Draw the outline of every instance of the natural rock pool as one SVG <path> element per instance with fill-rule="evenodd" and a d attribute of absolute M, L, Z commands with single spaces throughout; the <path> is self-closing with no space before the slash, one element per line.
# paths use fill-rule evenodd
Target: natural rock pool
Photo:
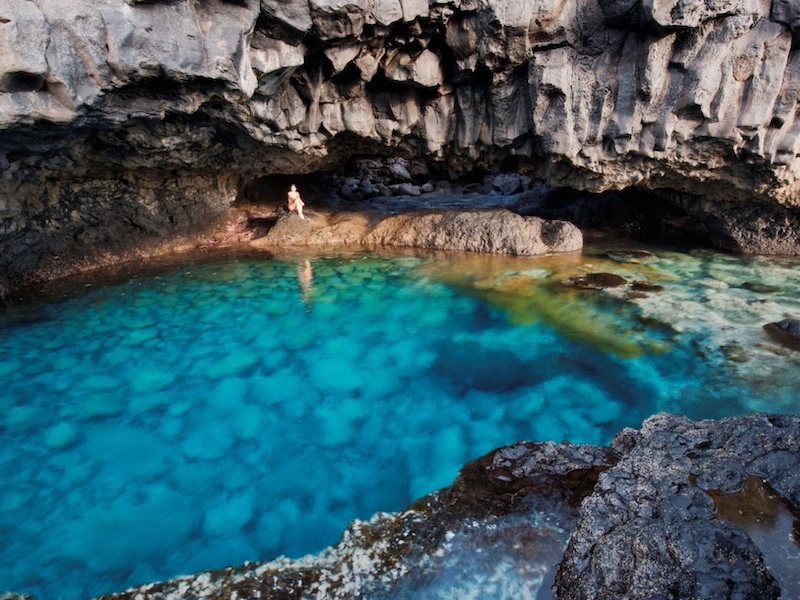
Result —
<path fill-rule="evenodd" d="M 662 410 L 707 419 L 756 412 L 800 413 L 800 353 L 773 342 L 762 325 L 800 315 L 800 261 L 733 257 L 705 251 L 623 252 L 616 248 L 539 259 L 476 255 L 398 256 L 358 253 L 232 259 L 206 264 L 186 264 L 158 274 L 137 276 L 104 287 L 90 286 L 49 301 L 14 306 L 0 315 L 0 482 L 0 589 L 34 594 L 43 600 L 76 600 L 182 574 L 281 555 L 298 556 L 336 542 L 350 520 L 403 508 L 422 495 L 450 484 L 461 466 L 491 450 L 524 439 L 606 444 L 616 432 Z"/>

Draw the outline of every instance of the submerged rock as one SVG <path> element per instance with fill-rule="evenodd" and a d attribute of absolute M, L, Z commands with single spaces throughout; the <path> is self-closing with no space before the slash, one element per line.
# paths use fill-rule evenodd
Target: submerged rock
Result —
<path fill-rule="evenodd" d="M 561 281 L 564 285 L 577 288 L 584 289 L 600 290 L 608 288 L 613 288 L 625 286 L 629 283 L 625 278 L 619 275 L 608 273 L 590 273 L 574 278 L 567 278 Z"/>
<path fill-rule="evenodd" d="M 551 565 L 559 562 L 554 582 L 558 599 L 657 598 L 766 598 L 795 597 L 800 590 L 800 566 L 795 539 L 793 552 L 786 550 L 787 527 L 797 530 L 800 507 L 800 416 L 761 415 L 695 423 L 681 416 L 658 414 L 646 420 L 639 431 L 623 430 L 608 448 L 548 443 L 522 443 L 498 450 L 465 466 L 452 486 L 426 497 L 399 514 L 378 514 L 369 522 L 354 522 L 337 545 L 318 555 L 296 560 L 283 559 L 194 575 L 102 597 L 106 600 L 163 600 L 176 597 L 303 598 L 492 597 L 507 598 L 534 597 L 547 591 Z M 789 524 L 775 526 L 778 515 Z"/>
<path fill-rule="evenodd" d="M 773 286 L 757 282 L 746 282 L 742 284 L 742 288 L 761 294 L 772 294 L 780 292 L 780 288 Z"/>
<path fill-rule="evenodd" d="M 614 261 L 622 263 L 647 264 L 657 262 L 659 257 L 647 251 L 641 250 L 614 250 L 606 253 L 607 257 Z"/>
<path fill-rule="evenodd" d="M 652 283 L 645 281 L 634 281 L 631 287 L 634 291 L 641 292 L 663 292 L 665 288 L 661 285 Z"/>

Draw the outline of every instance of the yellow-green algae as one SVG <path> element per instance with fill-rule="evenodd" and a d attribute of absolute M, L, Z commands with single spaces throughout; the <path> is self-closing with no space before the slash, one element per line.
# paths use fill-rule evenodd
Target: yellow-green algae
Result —
<path fill-rule="evenodd" d="M 620 263 L 601 257 L 588 257 L 577 254 L 557 255 L 533 258 L 498 255 L 476 255 L 469 256 L 460 255 L 457 259 L 440 258 L 425 267 L 429 276 L 508 313 L 510 322 L 516 325 L 529 325 L 541 323 L 556 330 L 569 339 L 587 344 L 603 352 L 622 358 L 635 358 L 646 354 L 667 352 L 670 345 L 647 337 L 649 329 L 638 317 L 635 307 L 625 297 L 626 290 L 611 293 L 577 288 L 564 283 L 587 273 L 612 273 L 622 276 L 630 283 L 666 279 L 650 264 Z"/>

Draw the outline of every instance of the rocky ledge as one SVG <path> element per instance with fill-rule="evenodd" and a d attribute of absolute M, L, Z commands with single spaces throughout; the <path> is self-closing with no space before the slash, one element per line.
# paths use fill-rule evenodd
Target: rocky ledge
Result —
<path fill-rule="evenodd" d="M 800 416 L 764 415 L 696 422 L 677 416 L 659 413 L 645 421 L 641 429 L 621 431 L 608 448 L 548 443 L 522 443 L 495 451 L 465 467 L 451 487 L 421 499 L 400 514 L 377 514 L 370 522 L 354 522 L 336 547 L 299 560 L 282 559 L 185 577 L 102 597 L 106 600 L 163 600 L 169 598 L 332 598 L 479 597 L 587 599 L 646 598 L 784 598 L 800 596 L 800 472 Z"/>
<path fill-rule="evenodd" d="M 308 211 L 303 219 L 294 213 L 282 213 L 264 236 L 251 241 L 252 246 L 265 248 L 318 245 L 333 246 L 337 245 L 369 247 L 398 247 L 494 253 L 528 256 L 577 251 L 583 246 L 582 234 L 577 227 L 564 221 L 548 221 L 535 217 L 524 217 L 505 209 L 491 209 L 411 211 L 396 215 L 382 215 L 368 212 Z"/>

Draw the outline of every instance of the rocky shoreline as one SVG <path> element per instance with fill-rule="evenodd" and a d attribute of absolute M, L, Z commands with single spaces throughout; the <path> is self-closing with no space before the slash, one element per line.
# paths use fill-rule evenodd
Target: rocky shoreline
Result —
<path fill-rule="evenodd" d="M 673 597 L 686 598 L 787 598 L 800 593 L 797 531 L 800 524 L 800 476 L 794 467 L 800 459 L 800 417 L 763 414 L 695 423 L 683 417 L 661 413 L 646 420 L 640 430 L 623 430 L 607 448 L 548 443 L 522 443 L 500 449 L 464 467 L 452 486 L 420 500 L 399 514 L 377 514 L 368 522 L 354 522 L 337 545 L 316 556 L 296 560 L 282 559 L 193 575 L 104 596 L 103 600 L 164 600 L 168 598 L 354 598 L 452 597 L 454 591 L 463 597 L 592 599 Z"/>
<path fill-rule="evenodd" d="M 427 180 L 422 186 L 411 183 L 406 166 L 409 161 L 369 161 L 374 165 L 402 166 L 381 182 L 374 171 L 365 173 L 363 164 L 358 170 L 362 179 L 325 176 L 302 188 L 308 203 L 306 220 L 286 210 L 285 194 L 289 179 L 279 177 L 257 182 L 241 191 L 239 200 L 196 232 L 142 241 L 122 236 L 121 242 L 51 255 L 41 259 L 33 270 L 0 278 L 0 299 L 21 295 L 30 296 L 62 279 L 113 271 L 126 264 L 141 265 L 176 256 L 197 257 L 205 253 L 285 251 L 294 248 L 320 247 L 358 249 L 405 247 L 426 250 L 489 252 L 528 256 L 579 251 L 583 244 L 583 234 L 578 227 L 562 219 L 543 219 L 519 208 L 533 197 L 544 193 L 526 177 L 513 174 L 494 174 L 479 182 Z"/>

